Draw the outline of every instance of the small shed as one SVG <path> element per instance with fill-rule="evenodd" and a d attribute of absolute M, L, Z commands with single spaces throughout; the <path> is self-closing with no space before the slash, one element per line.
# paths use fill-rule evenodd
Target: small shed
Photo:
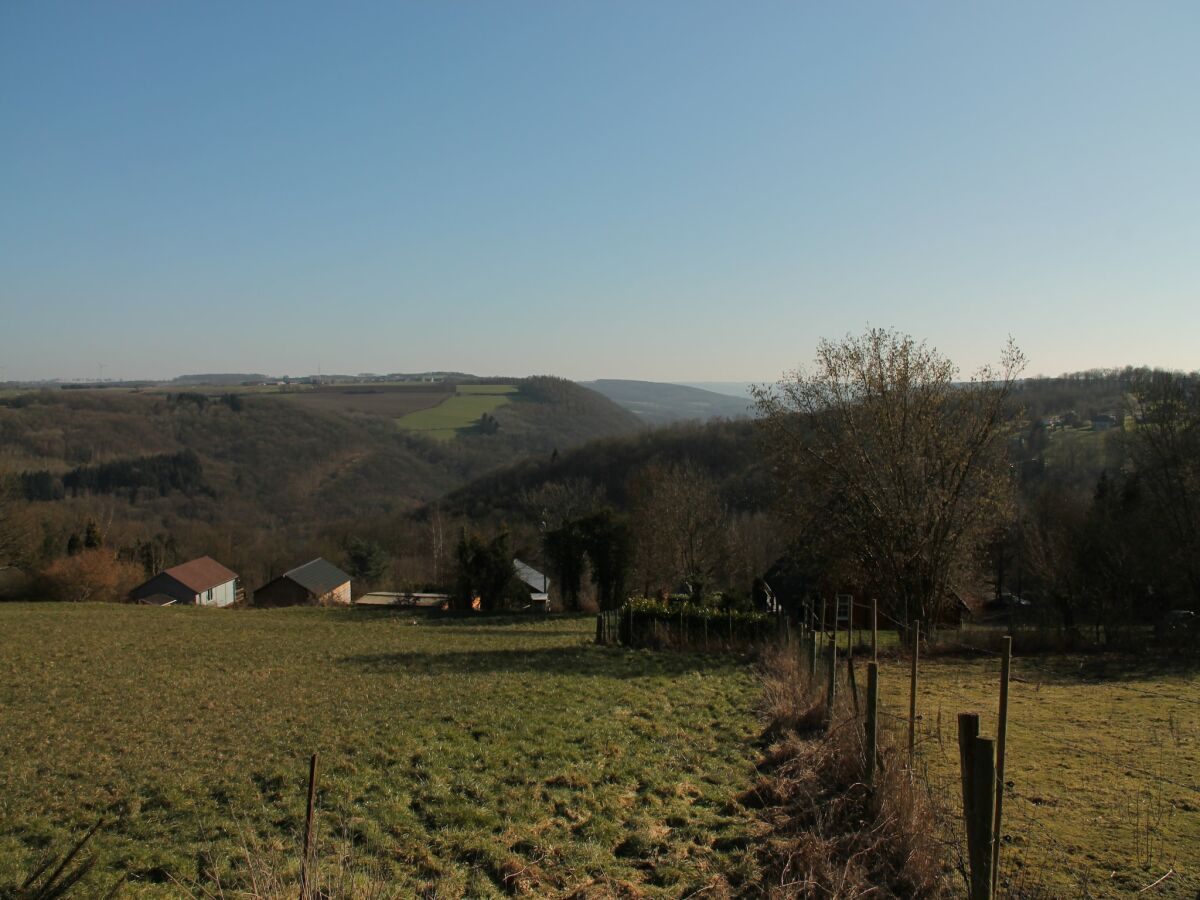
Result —
<path fill-rule="evenodd" d="M 297 605 L 348 605 L 351 601 L 351 577 L 323 558 L 316 559 L 288 571 L 254 591 L 254 604 L 258 606 L 271 607 Z"/>
<path fill-rule="evenodd" d="M 241 598 L 237 574 L 206 555 L 159 573 L 130 592 L 130 598 L 137 602 L 160 605 L 176 604 L 210 606 L 229 606 Z"/>
<path fill-rule="evenodd" d="M 524 585 L 530 589 L 530 596 L 531 604 L 536 608 L 549 609 L 549 580 L 546 575 L 537 571 L 527 564 L 518 559 L 513 559 L 513 565 L 516 576 Z"/>

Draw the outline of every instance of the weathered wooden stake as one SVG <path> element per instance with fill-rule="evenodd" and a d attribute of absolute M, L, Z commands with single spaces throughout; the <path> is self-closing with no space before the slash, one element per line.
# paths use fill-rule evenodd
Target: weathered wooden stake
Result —
<path fill-rule="evenodd" d="M 916 620 L 913 626 L 913 637 L 911 663 L 910 682 L 909 724 L 908 735 L 908 752 L 910 768 L 913 764 L 915 753 L 915 730 L 918 681 L 918 673 L 920 630 L 920 621 Z"/>
<path fill-rule="evenodd" d="M 992 855 L 991 867 L 992 871 L 992 889 L 994 894 L 998 892 L 999 861 L 1002 840 L 1002 812 L 1003 808 L 1005 755 L 1008 711 L 1008 697 L 1010 678 L 1012 642 L 1011 636 L 1004 636 L 1003 641 L 1003 652 L 1001 670 L 1000 698 L 997 729 L 995 777 L 996 781 Z"/>
<path fill-rule="evenodd" d="M 868 785 L 873 787 L 875 782 L 878 728 L 877 724 L 878 706 L 878 662 L 870 661 L 867 668 L 868 673 L 866 723 L 866 780 Z"/>
<path fill-rule="evenodd" d="M 872 659 L 877 662 L 878 641 L 877 620 L 877 608 L 878 600 L 873 598 L 871 602 L 871 623 L 872 635 L 871 639 L 872 651 Z"/>
<path fill-rule="evenodd" d="M 971 861 L 972 874 L 971 878 L 972 900 L 991 900 L 993 879 L 991 867 L 993 856 L 992 835 L 995 792 L 996 788 L 995 741 L 988 738 L 976 737 L 974 743 L 972 758 L 973 769 L 972 774 L 972 812 L 974 839 L 969 839 L 969 854 Z"/>
<path fill-rule="evenodd" d="M 826 630 L 826 599 L 822 596 L 821 603 L 820 630 L 822 637 L 822 641 L 824 641 Z"/>
<path fill-rule="evenodd" d="M 808 650 L 809 680 L 810 686 L 815 684 L 817 669 L 817 633 L 815 629 L 810 629 L 807 638 Z"/>
<path fill-rule="evenodd" d="M 301 887 L 300 900 L 310 900 L 309 869 L 313 861 L 313 846 L 315 839 L 315 808 L 318 754 L 313 753 L 310 760 L 310 765 L 304 838 L 304 846 L 301 870 Z"/>
<path fill-rule="evenodd" d="M 969 883 L 971 900 L 990 900 L 992 893 L 992 835 L 995 788 L 995 741 L 979 737 L 979 715 L 974 713 L 960 713 L 958 717 L 960 761 L 964 823 L 966 831 L 970 872 Z"/>
<path fill-rule="evenodd" d="M 847 657 L 848 675 L 848 682 L 853 704 L 854 713 L 856 717 L 860 714 L 860 708 L 857 690 L 856 674 L 854 666 L 854 657 L 851 655 Z"/>
<path fill-rule="evenodd" d="M 828 674 L 827 697 L 827 725 L 831 725 L 834 719 L 834 712 L 836 697 L 837 640 L 836 625 L 836 615 L 835 615 L 833 640 L 828 643 Z"/>

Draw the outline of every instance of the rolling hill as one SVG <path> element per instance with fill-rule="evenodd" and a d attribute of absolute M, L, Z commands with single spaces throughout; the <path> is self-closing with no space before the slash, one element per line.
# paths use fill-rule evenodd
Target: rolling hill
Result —
<path fill-rule="evenodd" d="M 637 415 L 645 424 L 660 425 L 686 421 L 706 421 L 718 418 L 742 418 L 750 416 L 752 404 L 749 399 L 680 384 L 616 379 L 605 379 L 581 383 Z"/>
<path fill-rule="evenodd" d="M 0 477 L 28 500 L 44 558 L 60 554 L 69 536 L 90 519 L 101 522 L 119 546 L 132 546 L 161 534 L 171 534 L 184 554 L 214 553 L 245 577 L 260 577 L 282 556 L 294 557 L 306 543 L 354 532 L 367 522 L 385 519 L 428 502 L 493 470 L 532 456 L 548 456 L 598 438 L 628 434 L 641 428 L 637 417 L 600 395 L 563 379 L 539 377 L 504 381 L 509 387 L 487 430 L 461 426 L 449 441 L 401 428 L 389 397 L 378 410 L 366 404 L 360 390 L 311 393 L 316 403 L 290 394 L 210 391 L 39 390 L 0 397 Z"/>

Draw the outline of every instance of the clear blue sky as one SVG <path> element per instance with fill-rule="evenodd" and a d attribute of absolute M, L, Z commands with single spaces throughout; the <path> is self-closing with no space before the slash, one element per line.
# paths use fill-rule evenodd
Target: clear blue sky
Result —
<path fill-rule="evenodd" d="M 705 3 L 697 2 L 65 3 L 0 3 L 0 364 L 9 378 L 113 376 L 161 376 L 195 371 L 342 372 L 453 369 L 489 373 L 694 380 L 763 380 L 810 359 L 816 339 L 888 324 L 929 340 L 967 369 L 995 357 L 1010 332 L 1042 373 L 1129 363 L 1200 367 L 1200 3 Z"/>

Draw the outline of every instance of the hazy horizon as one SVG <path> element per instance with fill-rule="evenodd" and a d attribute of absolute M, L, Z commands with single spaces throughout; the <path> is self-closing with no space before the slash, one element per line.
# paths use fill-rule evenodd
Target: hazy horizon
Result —
<path fill-rule="evenodd" d="M 997 358 L 1010 333 L 1030 357 L 1029 374 L 1140 364 L 1192 370 L 1200 366 L 1200 120 L 1188 114 L 1200 76 L 1200 6 L 1193 4 L 815 5 L 357 5 L 347 10 L 313 3 L 214 6 L 131 2 L 106 6 L 5 4 L 0 15 L 0 369 L 10 379 L 155 378 L 183 373 L 242 371 L 285 373 L 458 370 L 482 375 L 548 373 L 579 380 L 613 377 L 680 383 L 766 381 L 810 360 L 817 340 L 889 325 L 928 341 L 969 373 Z"/>

